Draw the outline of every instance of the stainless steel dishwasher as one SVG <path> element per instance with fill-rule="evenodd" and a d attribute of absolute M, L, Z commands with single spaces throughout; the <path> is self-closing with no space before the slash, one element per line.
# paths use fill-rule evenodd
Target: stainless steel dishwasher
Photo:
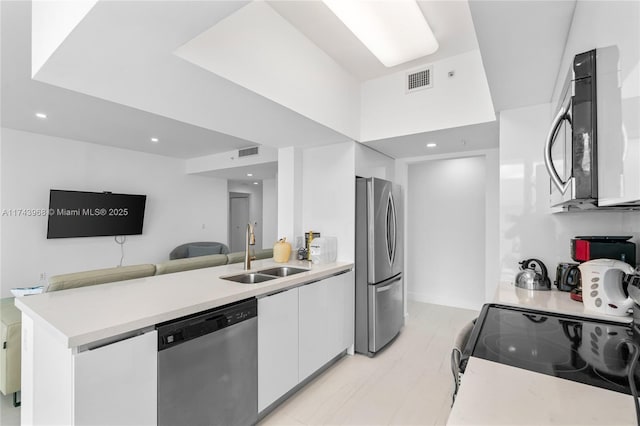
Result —
<path fill-rule="evenodd" d="M 158 425 L 251 425 L 257 422 L 257 301 L 252 299 L 157 325 L 158 337 Z"/>

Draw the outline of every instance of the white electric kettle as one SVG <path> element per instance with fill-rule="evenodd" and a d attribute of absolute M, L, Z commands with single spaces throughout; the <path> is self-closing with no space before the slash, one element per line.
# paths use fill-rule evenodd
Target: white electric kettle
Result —
<path fill-rule="evenodd" d="M 635 272 L 634 268 L 622 261 L 610 259 L 597 259 L 585 262 L 579 265 L 581 274 L 582 288 L 582 297 L 585 310 L 605 314 L 616 316 L 625 316 L 629 314 L 629 310 L 633 307 L 634 302 L 631 298 L 626 296 L 623 290 L 623 282 L 624 274 L 631 274 Z"/>

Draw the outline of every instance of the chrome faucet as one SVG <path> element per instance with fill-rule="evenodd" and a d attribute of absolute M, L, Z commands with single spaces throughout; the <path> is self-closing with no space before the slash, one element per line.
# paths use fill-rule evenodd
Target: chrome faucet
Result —
<path fill-rule="evenodd" d="M 244 270 L 248 270 L 251 269 L 251 260 L 256 258 L 250 254 L 250 246 L 255 245 L 255 237 L 254 230 L 253 226 L 249 223 L 246 230 L 246 238 L 244 266 Z"/>

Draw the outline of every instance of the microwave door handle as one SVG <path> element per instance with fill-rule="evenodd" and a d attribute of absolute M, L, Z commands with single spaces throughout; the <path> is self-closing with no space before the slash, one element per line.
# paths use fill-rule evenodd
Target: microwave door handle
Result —
<path fill-rule="evenodd" d="M 544 156 L 545 166 L 556 188 L 564 195 L 569 187 L 569 182 L 563 182 L 553 164 L 552 157 L 552 147 L 560 126 L 565 119 L 571 123 L 571 118 L 569 112 L 571 103 L 568 103 L 565 107 L 560 110 L 554 119 L 549 133 L 546 140 Z"/>

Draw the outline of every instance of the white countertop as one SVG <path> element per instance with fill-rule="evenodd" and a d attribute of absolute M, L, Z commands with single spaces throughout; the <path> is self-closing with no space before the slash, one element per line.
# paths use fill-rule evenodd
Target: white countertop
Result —
<path fill-rule="evenodd" d="M 222 279 L 219 277 L 243 273 L 243 264 L 240 263 L 117 282 L 17 298 L 15 304 L 22 312 L 50 329 L 71 348 L 147 327 L 166 321 L 245 299 L 265 295 L 297 286 L 303 283 L 324 278 L 340 272 L 352 269 L 354 263 L 344 262 L 311 265 L 305 261 L 293 261 L 286 264 L 276 263 L 271 259 L 252 261 L 252 272 L 274 266 L 292 266 L 310 269 L 309 271 L 256 284 L 242 284 Z"/>
<path fill-rule="evenodd" d="M 468 363 L 457 398 L 450 414 L 447 425 L 487 425 L 492 424 L 515 425 L 636 425 L 633 397 L 628 395 L 546 375 L 477 358 L 472 357 Z"/>
<path fill-rule="evenodd" d="M 493 303 L 514 306 L 519 306 L 542 311 L 553 312 L 584 317 L 596 318 L 610 321 L 625 322 L 630 323 L 632 319 L 631 315 L 623 317 L 613 316 L 585 310 L 583 303 L 571 299 L 569 292 L 561 292 L 554 288 L 548 291 L 541 291 L 527 290 L 516 287 L 513 283 L 505 282 L 501 282 L 497 289 Z"/>
<path fill-rule="evenodd" d="M 450 414 L 447 425 L 483 425 L 492 424 L 515 425 L 617 425 L 636 424 L 634 404 L 631 396 L 601 388 L 522 369 L 478 358 L 471 357 L 468 362 L 455 403 Z M 547 291 L 532 291 L 518 288 L 512 283 L 503 282 L 498 286 L 493 303 L 571 315 L 622 322 L 631 322 L 631 317 L 617 317 L 585 311 L 582 303 L 570 299 L 568 292 L 561 292 L 554 289 Z"/>

